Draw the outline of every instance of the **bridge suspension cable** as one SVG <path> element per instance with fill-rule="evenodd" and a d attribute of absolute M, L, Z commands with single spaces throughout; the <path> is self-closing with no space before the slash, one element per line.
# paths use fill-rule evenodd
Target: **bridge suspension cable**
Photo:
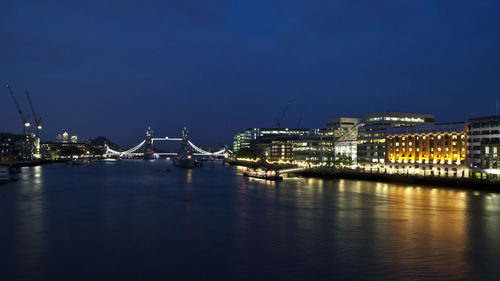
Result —
<path fill-rule="evenodd" d="M 214 152 L 209 152 L 197 146 L 190 141 L 188 141 L 188 143 L 198 154 L 199 155 L 203 155 L 222 156 L 227 152 L 231 153 L 233 152 L 228 149 L 224 148 L 218 151 Z M 121 155 L 130 155 L 132 154 L 145 144 L 146 140 L 143 140 L 143 141 L 134 147 L 124 151 L 117 151 L 107 147 L 106 153 L 108 154 Z M 162 138 L 152 138 L 153 141 L 180 141 L 183 139 L 181 138 L 174 138 L 164 137 Z"/>
<path fill-rule="evenodd" d="M 223 155 L 226 150 L 224 148 L 218 151 L 214 152 L 209 152 L 202 149 L 195 145 L 190 141 L 188 141 L 189 145 L 195 150 L 200 153 L 204 155 Z"/>
<path fill-rule="evenodd" d="M 134 152 L 139 149 L 143 144 L 144 146 L 145 140 L 139 144 L 132 148 L 128 150 L 120 152 L 118 151 L 113 150 L 108 147 L 107 149 L 107 153 L 116 154 L 120 154 L 120 155 L 133 153 Z"/>

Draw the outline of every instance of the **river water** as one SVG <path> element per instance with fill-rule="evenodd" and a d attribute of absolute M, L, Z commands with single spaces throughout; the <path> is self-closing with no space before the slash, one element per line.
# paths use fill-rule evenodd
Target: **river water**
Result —
<path fill-rule="evenodd" d="M 160 159 L 151 161 L 133 160 L 94 163 L 87 166 L 68 166 L 59 164 L 23 168 L 19 181 L 0 185 L 0 280 L 292 280 L 500 280 L 500 194 L 479 191 L 381 183 L 364 181 L 288 178 L 279 183 L 241 177 L 239 168 L 223 166 L 219 163 L 189 170 L 174 167 L 170 161 Z"/>

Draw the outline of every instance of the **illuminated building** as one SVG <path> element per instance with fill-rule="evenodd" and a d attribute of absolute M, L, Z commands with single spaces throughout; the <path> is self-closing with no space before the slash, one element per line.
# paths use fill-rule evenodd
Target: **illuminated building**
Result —
<path fill-rule="evenodd" d="M 339 164 L 341 166 L 349 166 L 357 164 L 357 148 L 359 132 L 359 128 L 364 126 L 364 123 L 359 123 L 354 126 L 350 128 L 339 137 L 335 141 L 335 159 Z"/>
<path fill-rule="evenodd" d="M 71 136 L 71 143 L 77 143 L 78 141 L 78 137 L 76 136 Z"/>
<path fill-rule="evenodd" d="M 233 140 L 233 151 L 234 153 L 238 153 L 241 149 L 250 149 L 250 144 L 252 140 L 252 131 L 253 130 L 250 129 L 239 132 L 238 132 L 234 135 Z"/>
<path fill-rule="evenodd" d="M 488 177 L 488 175 L 498 175 L 500 172 L 496 163 L 495 159 L 497 159 L 498 144 L 500 143 L 500 116 L 489 116 L 491 117 L 472 118 L 467 121 L 468 139 L 468 144 L 467 151 L 468 149 L 467 161 L 469 166 L 476 177 Z"/>
<path fill-rule="evenodd" d="M 273 141 L 269 146 L 269 160 L 274 161 L 292 161 L 293 159 L 293 151 L 292 153 L 293 143 L 290 141 Z"/>
<path fill-rule="evenodd" d="M 104 145 L 99 145 L 88 143 L 50 143 L 41 143 L 41 154 L 43 159 L 55 159 L 67 157 L 74 155 L 80 156 L 85 154 L 92 155 L 94 152 L 96 155 L 100 155 L 99 151 L 105 151 Z"/>
<path fill-rule="evenodd" d="M 62 142 L 64 143 L 68 143 L 69 134 L 66 132 L 64 132 L 62 136 Z"/>
<path fill-rule="evenodd" d="M 335 161 L 335 138 L 332 136 L 314 135 L 316 136 L 304 136 L 294 141 L 293 150 L 292 149 L 293 154 L 294 162 L 298 164 L 303 164 L 320 166 L 330 166 L 334 165 Z"/>
<path fill-rule="evenodd" d="M 238 132 L 234 135 L 233 142 L 233 151 L 236 153 L 242 149 L 248 148 L 249 150 L 251 141 L 252 141 L 262 136 L 302 136 L 313 135 L 317 133 L 319 129 L 291 128 L 250 128 L 243 131 Z"/>
<path fill-rule="evenodd" d="M 333 137 L 333 140 L 328 141 L 328 139 L 323 138 L 323 144 L 322 151 L 326 151 L 328 155 L 332 154 L 335 156 L 328 156 L 328 162 L 332 162 L 341 165 L 351 165 L 356 163 L 356 154 L 357 136 L 358 136 L 357 132 L 361 119 L 357 118 L 340 117 L 327 120 L 327 127 L 319 132 L 319 135 Z"/>
<path fill-rule="evenodd" d="M 293 141 L 299 138 L 297 136 L 286 136 L 280 135 L 276 136 L 272 135 L 268 135 L 266 136 L 261 136 L 256 139 L 251 141 L 250 148 L 254 155 L 261 158 L 271 161 L 289 161 L 293 160 L 293 155 L 292 151 Z"/>
<path fill-rule="evenodd" d="M 426 114 L 403 113 L 393 112 L 380 112 L 367 114 L 363 122 L 365 125 L 359 128 L 359 132 L 357 148 L 357 163 L 365 168 L 380 168 L 385 162 L 386 157 L 385 156 L 386 151 L 385 140 L 386 129 L 394 127 L 401 127 L 414 126 L 420 124 L 434 124 L 434 116 Z"/>
<path fill-rule="evenodd" d="M 481 171 L 484 173 L 486 178 L 491 179 L 500 179 L 500 168 L 499 164 L 500 156 L 500 143 L 483 143 L 481 146 Z"/>
<path fill-rule="evenodd" d="M 4 133 L 0 133 L 0 161 L 25 160 L 29 160 L 33 158 L 34 146 L 33 138 L 29 135 L 16 134 Z"/>
<path fill-rule="evenodd" d="M 451 123 L 449 124 L 423 125 L 408 127 L 391 128 L 386 130 L 386 145 L 387 149 L 386 156 L 387 161 L 385 167 L 387 173 L 394 173 L 428 176 L 463 177 L 469 177 L 469 170 L 466 164 L 466 128 L 465 123 Z"/>
<path fill-rule="evenodd" d="M 361 119 L 357 118 L 338 117 L 340 118 L 336 118 L 328 119 L 326 129 L 322 129 L 319 133 L 319 134 L 326 135 L 331 135 L 337 138 L 348 132 L 349 130 L 359 123 L 360 123 Z"/>

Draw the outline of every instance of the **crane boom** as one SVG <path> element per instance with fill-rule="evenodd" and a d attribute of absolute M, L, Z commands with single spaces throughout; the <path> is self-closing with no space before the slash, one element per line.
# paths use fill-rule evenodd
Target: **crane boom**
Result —
<path fill-rule="evenodd" d="M 291 102 L 288 102 L 283 111 L 279 119 L 277 119 L 277 123 L 276 123 L 279 129 L 280 127 L 281 129 L 281 123 L 284 117 L 284 116 L 288 109 L 291 104 Z"/>
<path fill-rule="evenodd" d="M 34 119 L 36 124 L 36 128 L 37 136 L 40 129 L 42 129 L 41 122 L 42 117 L 38 115 L 38 118 L 37 115 L 35 112 L 31 99 L 29 92 L 30 91 L 25 91 L 26 95 L 28 99 L 29 103 L 33 116 Z"/>
<path fill-rule="evenodd" d="M 297 123 L 297 124 L 296 128 L 300 128 L 300 125 L 304 117 L 304 115 L 301 115 Z"/>
<path fill-rule="evenodd" d="M 23 132 L 25 136 L 26 134 L 26 130 L 30 125 L 30 124 L 27 119 L 28 118 L 24 116 L 21 109 L 13 92 L 9 84 L 6 84 L 6 88 L 7 88 L 10 94 L 13 99 L 17 109 L 23 121 Z"/>

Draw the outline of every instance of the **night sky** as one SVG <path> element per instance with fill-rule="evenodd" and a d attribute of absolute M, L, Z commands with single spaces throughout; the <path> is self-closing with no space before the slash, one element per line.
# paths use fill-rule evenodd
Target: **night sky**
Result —
<path fill-rule="evenodd" d="M 292 103 L 282 122 L 285 127 L 295 127 L 303 114 L 302 127 L 325 127 L 326 119 L 334 117 L 363 117 L 365 113 L 377 111 L 399 111 L 436 114 L 436 122 L 463 121 L 469 117 L 494 115 L 500 94 L 500 1 L 419 0 L 371 1 L 296 1 L 292 0 L 212 1 L 179 0 L 169 1 L 3 1 L 0 10 L 0 82 L 11 84 L 25 111 L 30 111 L 23 91 L 30 88 L 35 106 L 43 117 L 43 140 L 54 140 L 56 134 L 66 131 L 86 138 L 104 135 L 123 146 L 132 146 L 141 140 L 148 125 L 152 125 L 156 136 L 179 136 L 183 126 L 187 126 L 195 143 L 202 145 L 230 144 L 233 132 L 250 127 L 272 127 L 288 102 Z M 0 131 L 21 133 L 21 123 L 7 90 L 2 86 L 0 97 Z"/>

